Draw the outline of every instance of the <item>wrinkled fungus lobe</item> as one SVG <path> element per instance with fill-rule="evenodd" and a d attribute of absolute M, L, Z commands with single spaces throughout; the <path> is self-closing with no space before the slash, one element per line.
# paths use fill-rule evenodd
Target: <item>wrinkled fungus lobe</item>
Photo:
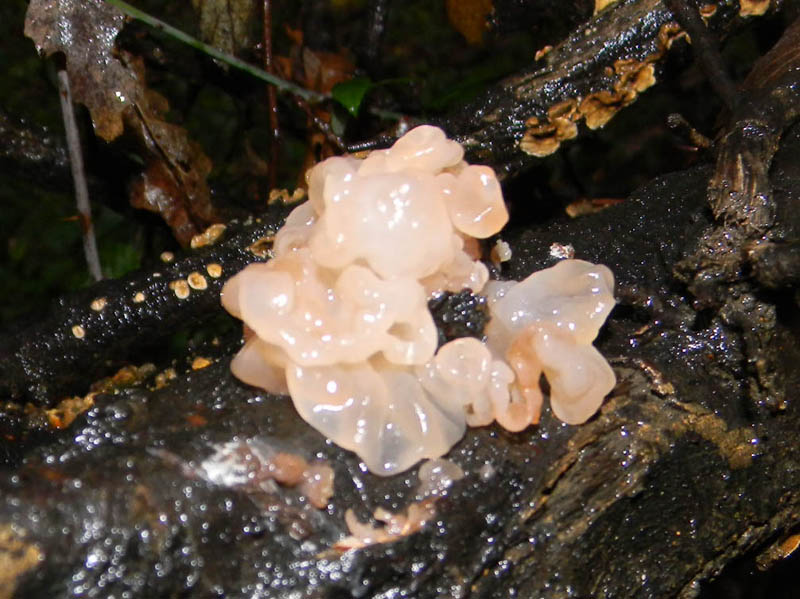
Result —
<path fill-rule="evenodd" d="M 553 412 L 568 423 L 588 420 L 614 383 L 614 374 L 591 343 L 613 305 L 613 278 L 608 268 L 570 259 L 519 282 L 491 283 L 490 290 L 493 318 L 486 345 L 475 338 L 460 338 L 437 348 L 437 332 L 426 301 L 440 291 L 482 290 L 488 281 L 488 270 L 478 258 L 477 241 L 497 233 L 509 219 L 499 184 L 491 168 L 464 163 L 462 147 L 433 126 L 420 126 L 407 133 L 389 149 L 371 152 L 364 160 L 348 156 L 326 159 L 307 172 L 310 200 L 294 209 L 274 240 L 272 261 L 250 265 L 226 283 L 221 298 L 226 309 L 245 323 L 245 344 L 232 363 L 232 372 L 243 381 L 275 393 L 289 393 L 299 414 L 312 426 L 344 448 L 355 451 L 373 473 L 387 476 L 407 469 L 422 459 L 443 456 L 463 435 L 466 425 L 486 425 L 494 420 L 513 431 L 538 421 L 542 398 L 537 381 L 543 373 L 551 383 Z"/>

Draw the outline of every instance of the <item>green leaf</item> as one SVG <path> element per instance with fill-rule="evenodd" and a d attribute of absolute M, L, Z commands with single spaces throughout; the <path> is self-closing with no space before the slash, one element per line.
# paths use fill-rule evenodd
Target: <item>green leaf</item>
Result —
<path fill-rule="evenodd" d="M 333 98 L 345 108 L 354 116 L 358 115 L 361 105 L 366 94 L 374 85 L 372 81 L 366 77 L 356 77 L 350 80 L 340 83 L 334 86 L 331 93 Z"/>

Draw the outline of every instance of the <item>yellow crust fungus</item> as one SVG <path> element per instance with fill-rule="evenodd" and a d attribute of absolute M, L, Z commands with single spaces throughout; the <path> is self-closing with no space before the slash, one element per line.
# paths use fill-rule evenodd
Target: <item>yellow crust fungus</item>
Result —
<path fill-rule="evenodd" d="M 617 0 L 595 0 L 594 13 L 596 15 L 607 7 L 617 2 Z"/>
<path fill-rule="evenodd" d="M 17 524 L 2 524 L 0 528 L 0 597 L 13 597 L 18 584 L 32 571 L 42 564 L 45 558 L 45 553 L 39 546 L 25 538 L 26 534 L 23 528 Z"/>
<path fill-rule="evenodd" d="M 193 237 L 190 242 L 190 247 L 194 249 L 200 248 L 215 243 L 224 232 L 227 227 L 223 224 L 218 223 L 211 225 L 201 233 Z"/>
<path fill-rule="evenodd" d="M 740 15 L 744 17 L 753 16 L 759 16 L 765 14 L 770 5 L 770 0 L 740 0 Z"/>
<path fill-rule="evenodd" d="M 191 365 L 192 370 L 199 370 L 207 367 L 212 364 L 212 361 L 207 358 L 199 356 L 195 357 Z"/>
<path fill-rule="evenodd" d="M 602 90 L 584 98 L 580 105 L 581 114 L 584 116 L 587 127 L 594 130 L 605 126 L 621 108 L 633 102 L 636 96 L 635 94 L 628 91 L 614 91 Z"/>
<path fill-rule="evenodd" d="M 154 381 L 155 389 L 160 389 L 168 385 L 169 381 L 173 380 L 177 378 L 177 374 L 174 368 L 168 368 L 165 370 L 157 374 Z"/>
<path fill-rule="evenodd" d="M 575 100 L 570 99 L 552 106 L 548 111 L 548 118 L 542 122 L 535 116 L 526 122 L 527 129 L 520 143 L 521 149 L 527 153 L 539 157 L 546 156 L 556 151 L 562 141 L 577 137 L 576 112 L 577 104 Z"/>
<path fill-rule="evenodd" d="M 534 57 L 535 61 L 538 61 L 544 58 L 548 54 L 553 50 L 553 46 L 548 44 L 542 47 L 541 49 L 537 50 Z"/>
<path fill-rule="evenodd" d="M 656 83 L 654 62 L 660 59 L 676 39 L 687 37 L 677 24 L 671 22 L 662 26 L 658 34 L 658 50 L 641 61 L 634 59 L 618 59 L 612 67 L 606 67 L 605 72 L 607 76 L 614 79 L 612 89 L 600 90 L 584 97 L 570 98 L 550 107 L 546 118 L 532 117 L 525 122 L 526 129 L 520 142 L 520 150 L 533 156 L 542 157 L 552 154 L 560 147 L 562 141 L 577 137 L 577 123 L 584 118 L 587 128 L 598 129 L 607 124 L 619 110 L 633 103 L 639 94 Z"/>
<path fill-rule="evenodd" d="M 631 89 L 639 94 L 655 84 L 655 69 L 653 63 L 640 62 L 633 59 L 615 60 L 614 67 L 614 71 L 620 77 L 615 85 L 615 89 Z"/>
<path fill-rule="evenodd" d="M 96 393 L 92 392 L 83 397 L 73 397 L 64 399 L 53 408 L 45 410 L 50 426 L 57 429 L 63 429 L 69 427 L 76 417 L 87 410 L 94 405 L 94 397 Z"/>
<path fill-rule="evenodd" d="M 705 4 L 699 7 L 699 12 L 702 18 L 707 19 L 713 17 L 716 13 L 718 8 L 716 4 Z"/>

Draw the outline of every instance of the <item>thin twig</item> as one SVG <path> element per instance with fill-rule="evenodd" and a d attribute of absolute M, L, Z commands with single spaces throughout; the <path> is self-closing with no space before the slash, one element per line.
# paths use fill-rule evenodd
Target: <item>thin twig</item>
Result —
<path fill-rule="evenodd" d="M 310 102 L 316 102 L 329 99 L 329 95 L 306 89 L 245 62 L 231 55 L 221 51 L 152 16 L 121 0 L 104 0 L 109 4 L 116 7 L 125 14 L 146 24 L 228 65 L 246 72 L 249 74 L 273 85 L 279 90 L 289 92 Z"/>
<path fill-rule="evenodd" d="M 267 87 L 267 97 L 271 136 L 270 153 L 269 187 L 273 190 L 276 186 L 277 167 L 279 159 L 280 133 L 278 115 L 277 96 L 275 87 L 271 85 Z M 274 74 L 274 70 L 272 54 L 272 35 L 271 0 L 263 0 L 263 23 L 264 69 L 270 74 Z"/>
<path fill-rule="evenodd" d="M 82 232 L 84 252 L 90 274 L 95 281 L 102 280 L 103 276 L 94 232 L 86 180 L 79 134 L 73 106 L 68 74 L 66 69 L 58 69 L 57 80 L 70 162 Z"/>
<path fill-rule="evenodd" d="M 738 103 L 739 95 L 726 70 L 724 62 L 718 49 L 717 40 L 708 30 L 701 18 L 695 5 L 685 0 L 665 0 L 665 3 L 683 29 L 689 34 L 694 54 L 706 75 L 711 86 L 730 111 L 734 111 Z"/>
<path fill-rule="evenodd" d="M 369 11 L 366 46 L 367 64 L 373 66 L 379 63 L 381 47 L 381 41 L 384 34 L 389 7 L 389 0 L 370 0 L 368 9 Z"/>
<path fill-rule="evenodd" d="M 333 131 L 331 125 L 316 115 L 308 103 L 298 97 L 294 97 L 295 103 L 300 109 L 304 111 L 312 123 L 319 131 L 325 135 L 326 139 L 340 151 L 343 152 L 347 151 L 346 143 Z"/>

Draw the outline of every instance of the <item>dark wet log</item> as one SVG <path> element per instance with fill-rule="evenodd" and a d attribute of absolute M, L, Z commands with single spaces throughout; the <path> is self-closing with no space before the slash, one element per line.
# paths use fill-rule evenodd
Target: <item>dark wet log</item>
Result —
<path fill-rule="evenodd" d="M 684 46 L 682 31 L 666 6 L 659 0 L 624 0 L 607 8 L 573 30 L 571 34 L 528 71 L 505 79 L 464 108 L 449 116 L 440 124 L 466 146 L 471 160 L 492 165 L 498 171 L 510 176 L 524 169 L 538 157 L 552 154 L 564 142 L 577 136 L 582 126 L 594 129 L 604 126 L 616 113 L 636 100 L 638 95 L 657 82 L 662 64 L 673 43 Z M 739 1 L 715 2 L 716 10 L 705 19 L 710 31 L 723 33 L 745 22 L 739 15 Z"/>
<path fill-rule="evenodd" d="M 218 243 L 196 251 L 174 262 L 165 262 L 161 268 L 133 273 L 121 279 L 105 281 L 54 302 L 49 311 L 27 324 L 19 323 L 0 336 L 0 396 L 19 402 L 31 401 L 39 405 L 50 405 L 64 395 L 86 393 L 92 380 L 112 373 L 136 353 L 142 354 L 161 343 L 176 331 L 193 326 L 219 312 L 219 293 L 224 282 L 250 262 L 266 259 L 269 243 L 257 243 L 276 231 L 286 213 L 284 209 L 270 211 L 270 218 L 244 227 L 233 223 Z"/>
<path fill-rule="evenodd" d="M 703 199 L 711 169 L 703 167 L 659 178 L 620 205 L 574 220 L 561 220 L 540 228 L 504 233 L 515 253 L 504 275 L 518 277 L 551 263 L 550 244 L 573 244 L 578 257 L 607 263 L 617 275 L 619 302 L 597 344 L 614 365 L 619 383 L 599 414 L 582 427 L 564 426 L 545 411 L 541 425 L 515 435 L 494 427 L 472 429 L 448 456 L 467 473 L 436 506 L 437 517 L 419 532 L 397 542 L 344 553 L 331 549 L 347 532 L 342 515 L 350 507 L 363 522 L 377 506 L 398 512 L 417 499 L 415 471 L 387 479 L 364 473 L 353 455 L 328 443 L 297 416 L 289 400 L 248 388 L 230 377 L 227 359 L 178 378 L 162 389 L 134 388 L 94 397 L 95 405 L 52 441 L 30 452 L 21 465 L 0 480 L 4 502 L 0 510 L 0 596 L 158 596 L 363 597 L 407 595 L 417 597 L 692 597 L 733 558 L 761 551 L 782 540 L 800 520 L 800 468 L 796 468 L 796 449 L 800 440 L 800 411 L 793 401 L 776 406 L 752 401 L 757 378 L 748 330 L 732 325 L 722 314 L 698 312 L 670 271 L 712 219 Z M 233 441 L 326 460 L 336 472 L 335 492 L 326 511 L 310 507 L 294 489 L 244 482 L 245 464 L 212 482 L 208 459 Z M 776 383 L 793 390 L 800 382 L 797 318 L 781 308 L 792 297 L 776 295 L 763 300 L 780 309 L 757 332 L 770 338 L 768 358 L 780 368 Z M 778 169 L 772 181 L 777 202 L 799 190 L 800 180 Z M 798 154 L 800 132 L 795 127 L 774 159 L 778 163 Z M 775 547 L 766 556 L 782 555 Z"/>
<path fill-rule="evenodd" d="M 750 400 L 757 406 L 767 405 L 778 410 L 790 398 L 781 378 L 780 356 L 774 353 L 773 324 L 779 316 L 780 303 L 764 290 L 788 287 L 800 276 L 794 247 L 800 238 L 800 216 L 796 208 L 797 160 L 786 154 L 786 147 L 796 142 L 794 136 L 786 136 L 786 130 L 800 117 L 800 95 L 798 87 L 800 20 L 796 20 L 785 32 L 777 44 L 755 64 L 742 86 L 736 109 L 718 143 L 715 171 L 708 184 L 708 200 L 715 222 L 700 235 L 686 258 L 676 265 L 676 272 L 694 296 L 694 308 L 708 310 L 719 316 L 726 324 L 743 332 L 749 373 L 753 378 Z M 784 148 L 780 156 L 776 154 L 782 143 Z"/>
<path fill-rule="evenodd" d="M 350 508 L 365 522 L 378 506 L 398 513 L 417 500 L 415 470 L 389 479 L 366 474 L 353 454 L 331 445 L 298 417 L 288 398 L 266 395 L 231 378 L 226 357 L 157 389 L 145 383 L 94 395 L 94 405 L 64 430 L 53 432 L 18 453 L 0 479 L 0 597 L 70 596 L 387 597 L 692 597 L 728 564 L 745 555 L 766 566 L 790 553 L 800 517 L 800 412 L 793 396 L 800 383 L 800 323 L 796 310 L 800 131 L 790 102 L 792 89 L 774 94 L 786 81 L 765 77 L 748 111 L 769 105 L 774 142 L 751 146 L 747 119 L 736 113 L 724 135 L 718 163 L 659 178 L 622 203 L 598 213 L 502 233 L 514 251 L 502 274 L 517 279 L 552 263 L 551 244 L 572 244 L 578 257 L 608 264 L 616 274 L 618 304 L 596 344 L 613 363 L 619 382 L 598 415 L 581 427 L 564 426 L 545 411 L 541 424 L 514 435 L 496 427 L 473 428 L 448 456 L 467 473 L 436 505 L 437 516 L 420 531 L 394 543 L 342 553 L 332 547 L 347 534 L 343 513 Z M 93 288 L 79 300 L 64 301 L 35 328 L 6 338 L 5 384 L 16 381 L 18 398 L 50 396 L 56 388 L 85 384 L 99 357 L 119 356 L 204 314 L 219 313 L 216 294 L 223 278 L 210 282 L 206 266 L 214 259 L 227 275 L 255 256 L 243 249 L 267 230 L 254 228 L 203 253 L 147 274 Z M 336 473 L 335 492 L 327 509 L 315 509 L 297 492 L 262 477 L 261 465 L 246 457 L 250 445 L 328 462 Z M 719 211 L 710 181 L 731 170 L 729 159 L 752 147 L 753 164 L 769 194 L 769 223 L 741 218 L 755 197 L 733 194 Z M 188 278 L 191 272 L 203 273 L 208 285 L 180 301 L 168 281 Z M 705 287 L 702 275 L 731 255 L 754 269 L 725 269 Z M 124 306 L 144 283 L 156 303 L 139 313 Z M 731 232 L 730 252 L 712 253 L 704 240 L 721 229 Z M 106 295 L 110 322 L 73 320 L 93 317 L 90 301 Z M 90 351 L 73 340 L 75 322 L 102 341 Z M 17 440 L 5 437 L 0 450 L 12 454 Z M 221 469 L 220 451 L 233 461 Z M 19 357 L 33 355 L 36 370 Z M 472 320 L 455 323 L 469 331 Z"/>
<path fill-rule="evenodd" d="M 69 181 L 69 165 L 65 145 L 62 139 L 55 137 L 47 131 L 18 120 L 0 110 L 0 167 L 36 178 L 44 183 L 55 183 L 61 185 Z"/>

